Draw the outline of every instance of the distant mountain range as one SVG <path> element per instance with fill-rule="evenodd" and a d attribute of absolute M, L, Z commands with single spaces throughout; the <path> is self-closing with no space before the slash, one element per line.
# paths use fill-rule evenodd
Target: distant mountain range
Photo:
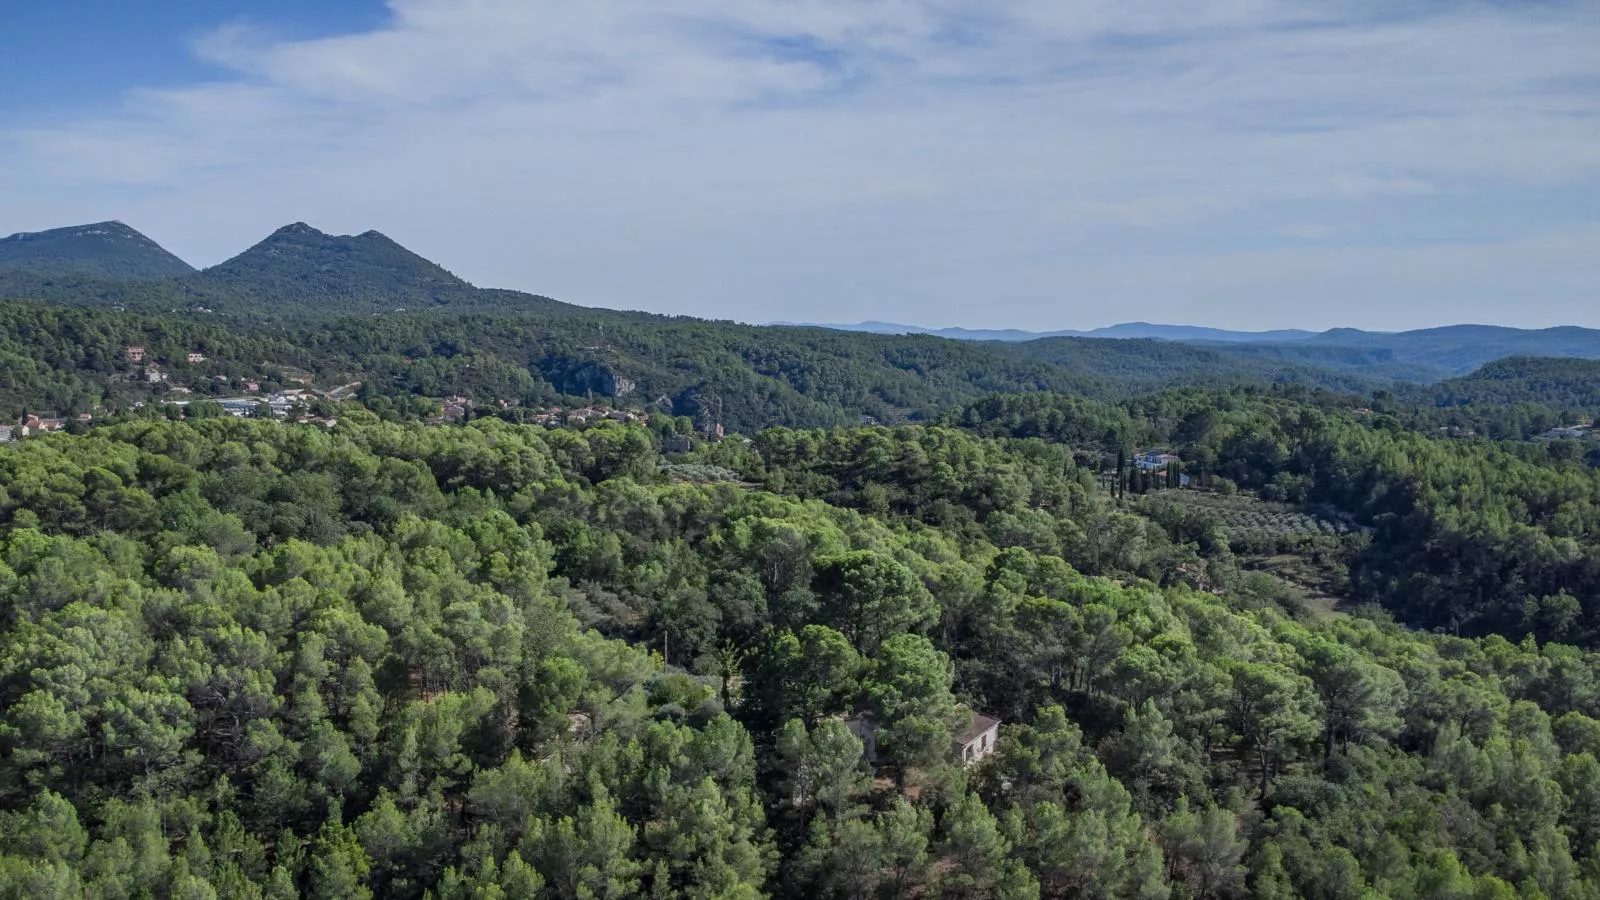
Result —
<path fill-rule="evenodd" d="M 1600 358 L 1600 331 L 1573 326 L 1533 330 L 1481 325 L 1456 325 L 1393 333 L 1341 328 L 1320 332 L 1293 329 L 1255 332 L 1237 331 L 1186 325 L 1169 325 L 1135 322 L 1088 330 L 1040 332 L 954 328 L 932 329 L 875 321 L 852 324 L 795 326 L 880 334 L 923 334 L 970 341 L 1000 341 L 1027 344 L 1061 338 L 1149 340 L 1211 346 L 1226 354 L 1379 374 L 1399 380 L 1426 381 L 1467 373 L 1490 361 L 1515 356 Z M 1029 350 L 1032 356 L 1047 350 Z"/>
<path fill-rule="evenodd" d="M 1398 385 L 1442 383 L 1509 356 L 1600 359 L 1600 331 L 1574 327 L 1530 330 L 1468 324 L 1392 334 L 1345 329 L 1249 332 L 1137 322 L 1090 330 L 1037 333 L 1012 330 L 930 329 L 876 321 L 853 325 L 757 326 L 582 307 L 518 291 L 481 289 L 375 231 L 333 236 L 300 222 L 285 226 L 226 262 L 198 272 L 126 224 L 102 223 L 0 239 L 0 299 L 125 312 L 129 323 L 184 320 L 284 344 L 317 346 L 317 365 L 422 394 L 444 385 L 451 392 L 532 399 L 552 395 L 618 395 L 632 391 L 742 427 L 774 423 L 829 424 L 867 415 L 887 420 L 931 414 L 987 393 L 1044 390 L 1109 398 L 1186 385 L 1296 384 L 1358 394 Z M 1452 399 L 1480 389 L 1496 396 L 1532 388 L 1539 369 L 1522 364 L 1511 389 L 1504 378 L 1452 387 Z M 163 326 L 145 325 L 124 340 L 152 342 Z M 1582 380 L 1588 370 L 1562 367 L 1562 378 Z M 1564 385 L 1551 396 L 1582 396 L 1582 388 Z M 39 361 L 53 370 L 65 365 L 61 356 Z M 115 327 L 97 318 L 82 328 Z"/>
<path fill-rule="evenodd" d="M 240 318 L 280 322 L 444 308 L 462 312 L 536 312 L 566 304 L 520 292 L 479 289 L 374 230 L 352 236 L 327 234 L 299 221 L 283 227 L 231 259 L 199 272 L 137 231 L 121 223 L 107 223 L 12 236 L 0 241 L 0 297 L 94 306 L 108 305 L 146 312 L 202 311 Z"/>
<path fill-rule="evenodd" d="M 1258 332 L 1246 332 L 1187 325 L 1165 325 L 1140 322 L 1124 323 L 1085 331 L 1067 330 L 1037 332 L 1014 329 L 931 328 L 878 321 L 866 321 L 852 324 L 826 324 L 775 322 L 770 324 L 781 326 L 812 327 L 880 334 L 923 334 L 958 340 L 1003 341 L 1021 342 L 1054 337 L 1079 337 L 1165 340 L 1191 342 L 1290 342 L 1313 339 L 1318 332 L 1292 329 Z"/>

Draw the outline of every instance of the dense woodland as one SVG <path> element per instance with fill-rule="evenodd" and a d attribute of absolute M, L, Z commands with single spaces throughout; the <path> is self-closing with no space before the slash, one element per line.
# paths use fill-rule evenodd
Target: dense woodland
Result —
<path fill-rule="evenodd" d="M 1035 395 L 990 398 L 948 418 L 984 434 L 1045 438 L 1078 447 L 1103 448 L 1154 442 L 1178 449 L 1192 475 L 1224 491 L 1246 490 L 1266 500 L 1330 508 L 1364 527 L 1349 555 L 1349 589 L 1356 598 L 1380 602 L 1414 625 L 1472 634 L 1499 633 L 1592 644 L 1600 640 L 1600 458 L 1589 441 L 1534 442 L 1450 439 L 1405 427 L 1395 415 L 1351 408 L 1347 397 L 1294 391 L 1217 393 L 1196 391 L 1164 394 L 1113 407 L 1082 400 Z M 1174 524 L 1179 540 L 1198 540 L 1209 523 L 1203 519 Z"/>
<path fill-rule="evenodd" d="M 136 419 L 0 448 L 0 592 L 4 597 L 0 896 L 513 897 L 1600 897 L 1600 691 L 1587 611 L 1537 594 L 1545 577 L 1590 598 L 1574 570 L 1522 573 L 1528 618 L 1512 622 L 1488 594 L 1461 610 L 1487 637 L 1411 631 L 1375 612 L 1310 619 L 1238 558 L 1224 525 L 1155 519 L 1101 488 L 1088 443 L 985 433 L 1019 428 L 1001 397 L 963 413 L 969 426 L 767 431 L 663 467 L 653 431 L 635 425 L 552 431 L 489 420 L 448 428 L 382 422 L 349 406 L 334 432 L 261 421 Z M 1281 393 L 1178 394 L 1105 409 L 1058 401 L 1093 442 L 1136 427 L 1170 436 L 1219 482 L 1341 504 L 1372 527 L 1352 540 L 1351 586 L 1408 619 L 1436 614 L 1427 597 L 1459 594 L 1476 574 L 1438 570 L 1439 587 L 1393 581 L 1453 534 L 1479 541 L 1452 561 L 1508 565 L 1548 540 L 1561 567 L 1594 547 L 1584 521 L 1594 477 L 1577 463 L 1431 439 Z M 949 740 L 975 710 L 1003 717 L 1001 751 L 971 770 L 950 763 Z M 879 722 L 882 765 L 873 773 L 841 717 L 861 711 Z M 1389 515 L 1439 530 L 1429 538 L 1383 526 Z M 722 483 L 684 483 L 673 473 L 737 471 Z"/>
<path fill-rule="evenodd" d="M 1441 407 L 1468 408 L 1512 406 L 1522 404 L 1536 404 L 1561 410 L 1578 411 L 1592 416 L 1600 412 L 1600 362 L 1582 359 L 1511 357 L 1488 363 L 1470 376 L 1449 380 L 1418 390 L 1419 398 Z"/>
<path fill-rule="evenodd" d="M 24 410 L 59 414 L 121 409 L 161 395 L 122 354 L 126 345 L 144 345 L 157 363 L 202 396 L 234 395 L 245 376 L 271 380 L 285 372 L 306 372 L 328 386 L 360 380 L 366 397 L 466 395 L 485 403 L 502 400 L 524 405 L 595 396 L 751 431 L 774 424 L 811 426 L 857 424 L 864 415 L 884 421 L 933 418 L 944 410 L 994 392 L 1052 390 L 1106 398 L 1130 396 L 1199 379 L 1230 385 L 1293 382 L 1355 390 L 1376 383 L 1346 374 L 1290 368 L 1251 370 L 1205 349 L 1161 342 L 1078 339 L 1048 362 L 1024 358 L 1005 345 L 792 328 L 760 328 L 724 323 L 623 314 L 442 315 L 414 312 L 305 325 L 249 325 L 201 315 L 157 315 L 23 303 L 0 303 L 0 415 L 13 416 Z M 185 364 L 189 349 L 205 352 L 205 364 Z"/>

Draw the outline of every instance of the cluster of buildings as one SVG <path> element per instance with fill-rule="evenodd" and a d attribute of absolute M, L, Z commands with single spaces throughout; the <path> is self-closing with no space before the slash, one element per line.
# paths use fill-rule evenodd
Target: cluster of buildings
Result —
<path fill-rule="evenodd" d="M 9 443 L 27 437 L 63 431 L 68 426 L 68 420 L 54 417 L 43 417 L 36 415 L 26 415 L 21 417 L 14 423 L 0 424 L 0 443 Z M 92 414 L 84 413 L 73 417 L 73 421 L 86 424 L 92 420 Z"/>
<path fill-rule="evenodd" d="M 194 393 L 188 386 L 172 382 L 170 373 L 163 371 L 155 358 L 150 355 L 144 346 L 137 345 L 124 346 L 124 355 L 129 362 L 142 367 L 140 376 L 146 384 L 166 384 L 168 394 L 188 395 Z M 189 364 L 204 364 L 208 359 L 204 352 L 192 349 L 185 354 L 185 362 Z M 245 390 L 252 393 L 260 390 L 259 381 L 250 381 L 245 384 Z M 222 376 L 218 375 L 217 380 L 227 380 Z"/>
<path fill-rule="evenodd" d="M 286 418 L 298 407 L 318 398 L 320 394 L 312 389 L 298 388 L 279 391 L 265 396 L 224 398 L 215 400 L 227 414 L 237 418 L 261 417 L 264 413 L 276 418 Z M 311 421 L 316 417 L 300 416 L 298 421 Z M 178 401 L 176 405 L 186 405 L 187 401 Z"/>
<path fill-rule="evenodd" d="M 310 387 L 314 380 L 309 374 L 287 374 L 281 376 L 281 381 L 302 385 L 261 396 L 261 379 L 247 379 L 240 385 L 247 396 L 228 397 L 214 399 L 228 415 L 238 418 L 248 418 L 269 415 L 275 418 L 287 418 L 296 413 L 296 408 L 323 395 Z M 129 345 L 124 348 L 124 355 L 128 362 L 142 367 L 142 378 L 148 384 L 166 384 L 166 396 L 193 397 L 194 391 L 188 386 L 171 382 L 169 373 L 163 371 L 143 345 Z M 204 364 L 208 357 L 201 350 L 190 350 L 183 355 L 187 364 Z M 303 415 L 296 416 L 297 421 L 315 424 L 332 425 L 335 419 Z M 192 400 L 162 400 L 163 405 L 187 406 Z M 218 375 L 215 380 L 228 381 L 225 377 Z"/>
<path fill-rule="evenodd" d="M 142 364 L 146 362 L 147 352 L 146 347 L 139 345 L 129 345 L 124 348 L 124 353 L 128 361 L 135 364 Z M 203 352 L 196 350 L 186 352 L 186 363 L 196 364 L 205 362 L 207 358 Z M 151 365 L 155 361 L 151 360 Z"/>
<path fill-rule="evenodd" d="M 584 425 L 606 420 L 628 423 L 642 422 L 643 416 L 635 411 L 590 406 L 565 410 L 560 407 L 552 407 L 534 412 L 527 418 L 530 422 L 551 427 L 558 427 L 562 425 Z"/>

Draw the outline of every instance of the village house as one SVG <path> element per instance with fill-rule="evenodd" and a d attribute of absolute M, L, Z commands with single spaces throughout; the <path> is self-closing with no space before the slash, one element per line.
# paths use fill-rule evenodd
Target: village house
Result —
<path fill-rule="evenodd" d="M 167 376 L 163 373 L 155 365 L 148 365 L 144 371 L 144 378 L 147 383 L 159 383 L 166 380 Z"/>
<path fill-rule="evenodd" d="M 1552 439 L 1577 439 L 1582 438 L 1586 435 L 1586 431 L 1583 427 L 1569 426 L 1552 429 L 1544 434 L 1544 437 Z"/>
<path fill-rule="evenodd" d="M 1167 469 L 1171 463 L 1181 463 L 1180 457 L 1167 453 L 1146 452 L 1135 457 L 1133 462 L 1136 467 L 1145 471 L 1162 471 Z"/>
<path fill-rule="evenodd" d="M 251 393 L 258 393 L 260 390 L 260 384 L 256 381 L 248 381 L 244 383 L 244 391 Z"/>
<path fill-rule="evenodd" d="M 686 453 L 692 451 L 693 447 L 693 441 L 688 435 L 672 435 L 663 440 L 662 448 L 663 452 L 672 453 Z"/>
<path fill-rule="evenodd" d="M 20 420 L 19 427 L 20 436 L 24 436 L 61 431 L 64 427 L 64 422 L 58 418 L 45 418 L 35 415 L 28 415 Z"/>
<path fill-rule="evenodd" d="M 139 364 L 144 361 L 145 349 L 143 346 L 129 346 L 125 348 L 126 357 L 129 361 L 135 364 Z"/>
<path fill-rule="evenodd" d="M 951 752 L 962 761 L 963 765 L 970 766 L 995 752 L 1000 722 L 998 718 L 980 714 L 973 714 L 971 726 L 954 736 Z"/>
<path fill-rule="evenodd" d="M 203 353 L 196 351 L 191 351 L 186 354 L 186 361 L 192 364 L 205 362 L 206 358 Z"/>
<path fill-rule="evenodd" d="M 963 710 L 970 716 L 970 725 L 955 732 L 952 739 L 951 756 L 968 767 L 993 754 L 997 748 L 998 730 L 1001 720 L 995 717 Z M 878 761 L 876 739 L 878 728 L 867 714 L 859 713 L 845 720 L 847 727 L 862 742 L 864 758 L 875 765 Z"/>
<path fill-rule="evenodd" d="M 0 425 L 0 443 L 8 443 L 13 442 L 16 438 L 14 426 L 8 425 Z"/>

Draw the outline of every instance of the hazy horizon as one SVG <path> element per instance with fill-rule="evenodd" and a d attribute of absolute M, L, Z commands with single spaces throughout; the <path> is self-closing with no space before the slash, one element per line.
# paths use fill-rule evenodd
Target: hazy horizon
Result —
<path fill-rule="evenodd" d="M 348 3 L 182 0 L 151 10 L 99 0 L 75 0 L 0 16 L 0 77 L 27 88 L 0 101 L 0 234 L 120 219 L 196 266 L 216 265 L 293 220 L 341 235 L 376 229 L 470 281 L 590 305 L 748 321 L 899 322 L 926 327 L 1047 331 L 1146 321 L 1254 331 L 1346 327 L 1393 331 L 1455 323 L 1600 326 L 1600 53 L 1600 6 L 1579 3 L 1434 5 L 1237 2 L 1218 6 L 1018 3 L 1001 10 L 966 0 L 757 4 L 699 0 L 667 12 L 635 0 L 574 6 L 509 0 L 358 0 Z"/>

